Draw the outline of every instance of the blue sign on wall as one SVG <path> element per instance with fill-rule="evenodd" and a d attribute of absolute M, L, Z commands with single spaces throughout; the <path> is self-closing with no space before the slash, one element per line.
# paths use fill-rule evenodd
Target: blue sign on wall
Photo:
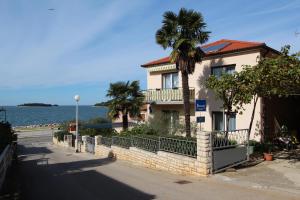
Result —
<path fill-rule="evenodd" d="M 206 100 L 196 100 L 196 104 L 195 102 L 196 108 L 195 107 L 196 111 L 206 111 Z"/>
<path fill-rule="evenodd" d="M 197 119 L 197 123 L 204 123 L 205 121 L 205 117 L 204 116 L 201 116 L 196 118 Z"/>

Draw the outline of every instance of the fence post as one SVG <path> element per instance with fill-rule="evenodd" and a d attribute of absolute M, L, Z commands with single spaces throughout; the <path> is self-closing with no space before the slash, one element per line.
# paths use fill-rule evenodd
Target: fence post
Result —
<path fill-rule="evenodd" d="M 89 136 L 82 136 L 83 147 L 84 148 L 80 150 L 83 152 L 87 152 L 87 137 Z"/>
<path fill-rule="evenodd" d="M 158 145 L 158 151 L 160 151 L 161 147 L 161 137 L 159 136 L 158 140 L 159 138 Z"/>
<path fill-rule="evenodd" d="M 198 131 L 197 134 L 197 166 L 196 164 L 198 174 L 207 176 L 211 173 L 212 169 L 212 153 L 211 134 L 210 132 L 202 131 Z"/>
<path fill-rule="evenodd" d="M 102 136 L 100 135 L 96 135 L 95 138 L 95 145 L 101 145 Z"/>

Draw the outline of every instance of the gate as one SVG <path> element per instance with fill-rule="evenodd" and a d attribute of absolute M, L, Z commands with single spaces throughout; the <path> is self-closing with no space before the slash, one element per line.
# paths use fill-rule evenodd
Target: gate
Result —
<path fill-rule="evenodd" d="M 87 136 L 86 139 L 86 151 L 90 153 L 93 153 L 94 155 L 95 149 L 95 138 Z"/>
<path fill-rule="evenodd" d="M 211 132 L 212 155 L 212 172 L 215 173 L 219 172 L 231 167 L 239 165 L 249 160 L 248 147 L 249 142 L 248 133 L 248 129 L 240 129 L 242 130 L 226 131 L 219 131 Z"/>

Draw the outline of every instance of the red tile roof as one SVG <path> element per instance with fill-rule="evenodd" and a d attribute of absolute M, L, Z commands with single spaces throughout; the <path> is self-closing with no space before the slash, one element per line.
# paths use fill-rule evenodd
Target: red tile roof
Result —
<path fill-rule="evenodd" d="M 206 56 L 208 56 L 226 53 L 233 52 L 241 51 L 250 49 L 262 47 L 266 47 L 268 48 L 265 43 L 255 42 L 242 41 L 234 40 L 222 39 L 217 41 L 201 46 L 201 48 L 205 48 L 214 46 L 226 43 L 228 43 L 227 45 L 217 51 L 211 51 L 206 53 Z M 140 66 L 145 67 L 146 67 L 159 64 L 163 64 L 171 62 L 169 57 L 165 57 L 160 59 L 149 62 Z"/>

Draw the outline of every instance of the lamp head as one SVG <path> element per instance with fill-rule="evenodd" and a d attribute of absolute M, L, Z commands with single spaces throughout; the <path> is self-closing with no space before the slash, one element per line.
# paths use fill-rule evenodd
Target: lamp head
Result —
<path fill-rule="evenodd" d="M 74 97 L 75 101 L 79 102 L 80 98 L 80 96 L 79 95 L 75 95 Z"/>

